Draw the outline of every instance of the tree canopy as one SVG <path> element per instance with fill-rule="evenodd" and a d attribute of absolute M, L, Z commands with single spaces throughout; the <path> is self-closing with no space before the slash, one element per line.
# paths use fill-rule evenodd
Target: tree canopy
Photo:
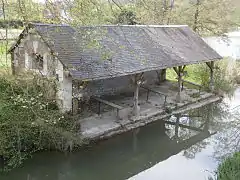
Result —
<path fill-rule="evenodd" d="M 186 24 L 193 28 L 193 30 L 203 35 L 220 35 L 226 32 L 230 29 L 238 27 L 240 20 L 240 3 L 236 0 L 167 0 L 137 0 L 133 1 L 129 0 L 124 1 L 108 0 L 57 0 L 46 0 L 45 2 L 32 0 L 2 0 L 1 19 L 5 16 L 5 20 L 20 20 L 25 23 L 33 21 L 48 23 L 64 23 L 78 25 L 114 24 Z"/>

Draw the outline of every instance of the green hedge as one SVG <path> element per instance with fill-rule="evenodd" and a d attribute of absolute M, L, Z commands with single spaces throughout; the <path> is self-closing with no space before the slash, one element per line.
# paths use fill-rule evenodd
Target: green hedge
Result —
<path fill-rule="evenodd" d="M 221 180 L 240 180 L 240 152 L 237 153 L 236 153 L 231 157 L 227 158 L 218 168 L 218 175 L 217 173 L 218 178 L 216 179 Z"/>

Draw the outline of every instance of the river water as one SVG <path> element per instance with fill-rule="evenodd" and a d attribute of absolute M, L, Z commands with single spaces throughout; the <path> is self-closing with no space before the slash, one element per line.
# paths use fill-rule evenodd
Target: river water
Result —
<path fill-rule="evenodd" d="M 235 151 L 240 151 L 238 141 L 240 141 L 240 120 L 237 120 L 238 116 L 240 101 L 240 88 L 239 88 L 232 99 L 226 99 L 219 104 L 213 104 L 182 114 L 166 119 L 167 123 L 160 121 L 137 130 L 91 145 L 77 152 L 69 154 L 65 154 L 54 152 L 45 152 L 36 154 L 33 158 L 29 160 L 21 167 L 12 171 L 11 173 L 0 176 L 0 180 L 122 180 L 126 179 L 133 180 L 204 180 L 211 176 L 213 176 L 218 164 L 221 159 Z"/>

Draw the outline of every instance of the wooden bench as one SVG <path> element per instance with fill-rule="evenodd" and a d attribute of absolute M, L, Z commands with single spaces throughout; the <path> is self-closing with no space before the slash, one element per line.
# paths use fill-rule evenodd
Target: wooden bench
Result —
<path fill-rule="evenodd" d="M 147 90 L 147 97 L 146 101 L 150 100 L 149 99 L 149 93 L 151 92 L 164 96 L 164 107 L 166 104 L 167 98 L 167 94 L 160 92 L 150 88 L 143 86 L 140 87 Z"/>
<path fill-rule="evenodd" d="M 94 99 L 97 101 L 98 101 L 99 104 L 98 109 L 99 107 L 98 112 L 99 115 L 101 111 L 101 103 L 103 103 L 107 105 L 116 109 L 117 111 L 117 118 L 119 118 L 119 110 L 123 109 L 124 107 L 121 106 L 113 103 L 106 100 L 104 100 L 98 97 L 91 97 Z"/>

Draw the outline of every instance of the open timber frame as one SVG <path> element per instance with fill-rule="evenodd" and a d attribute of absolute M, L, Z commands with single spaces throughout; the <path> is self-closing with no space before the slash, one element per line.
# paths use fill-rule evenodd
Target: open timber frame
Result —
<path fill-rule="evenodd" d="M 132 129 L 162 118 L 171 116 L 173 114 L 216 101 L 221 98 L 212 93 L 214 89 L 214 62 L 223 58 L 209 46 L 194 32 L 187 25 L 168 25 L 164 26 L 152 25 L 113 25 L 72 27 L 68 25 L 42 24 L 28 24 L 8 52 L 11 53 L 13 74 L 17 75 L 23 71 L 30 70 L 48 77 L 55 77 L 59 85 L 56 95 L 56 100 L 60 109 L 64 112 L 72 112 L 74 116 L 79 116 L 79 122 L 81 125 L 80 133 L 87 138 L 92 138 L 106 136 Z M 183 88 L 184 83 L 192 84 L 201 90 L 200 85 L 184 80 L 185 69 L 187 65 L 199 63 L 206 63 L 210 70 L 210 79 L 209 84 L 210 92 L 201 92 L 194 89 Z M 173 68 L 177 76 L 177 84 L 166 80 L 166 69 Z M 36 57 L 40 57 L 42 61 L 41 68 L 36 65 L 38 65 Z M 194 97 L 197 92 L 198 96 Z"/>

